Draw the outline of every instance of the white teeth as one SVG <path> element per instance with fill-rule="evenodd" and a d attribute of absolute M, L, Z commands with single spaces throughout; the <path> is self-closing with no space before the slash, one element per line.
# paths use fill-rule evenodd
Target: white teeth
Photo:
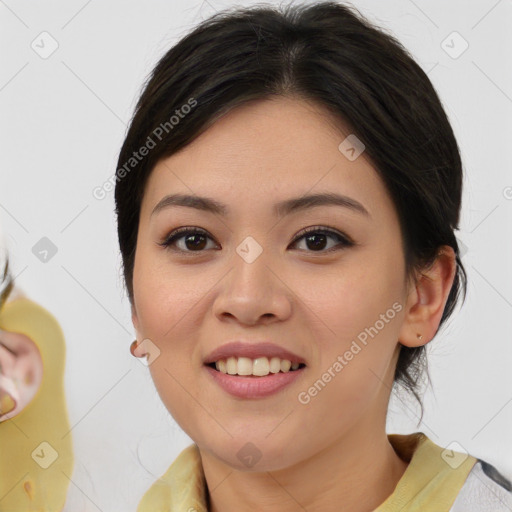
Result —
<path fill-rule="evenodd" d="M 253 371 L 253 362 L 250 358 L 244 357 L 239 357 L 238 360 L 237 364 L 238 372 L 237 370 L 238 375 L 251 375 Z"/>
<path fill-rule="evenodd" d="M 281 360 L 277 357 L 272 357 L 270 361 L 269 367 L 269 371 L 272 373 L 278 373 L 281 369 Z"/>
<path fill-rule="evenodd" d="M 253 363 L 252 374 L 259 376 L 265 376 L 269 374 L 270 368 L 269 362 L 267 357 L 262 357 L 254 360 Z"/>
<path fill-rule="evenodd" d="M 296 361 L 292 364 L 290 360 L 282 359 L 273 356 L 270 360 L 266 357 L 262 357 L 254 359 L 246 357 L 234 357 L 232 356 L 215 362 L 215 366 L 218 371 L 226 374 L 247 376 L 251 375 L 258 376 L 265 376 L 270 373 L 274 374 L 280 372 L 286 373 L 298 369 L 300 365 Z"/>
<path fill-rule="evenodd" d="M 281 371 L 283 372 L 287 372 L 290 370 L 291 366 L 291 361 L 287 360 L 281 360 L 280 367 Z"/>
<path fill-rule="evenodd" d="M 226 367 L 227 373 L 233 375 L 237 374 L 237 359 L 234 357 L 229 357 L 226 362 Z"/>

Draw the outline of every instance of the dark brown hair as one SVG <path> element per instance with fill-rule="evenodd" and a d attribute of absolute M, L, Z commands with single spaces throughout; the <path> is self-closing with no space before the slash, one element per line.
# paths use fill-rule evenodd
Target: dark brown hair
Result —
<path fill-rule="evenodd" d="M 394 203 L 400 220 L 407 278 L 434 262 L 441 245 L 451 246 L 456 254 L 457 272 L 439 325 L 451 315 L 462 288 L 466 294 L 466 274 L 460 258 L 454 230 L 458 228 L 462 189 L 462 165 L 457 142 L 438 95 L 426 74 L 396 38 L 368 21 L 354 7 L 331 2 L 316 2 L 310 5 L 292 4 L 282 7 L 263 5 L 225 10 L 204 21 L 184 37 L 163 56 L 149 76 L 137 105 L 118 159 L 115 195 L 118 232 L 125 282 L 131 303 L 133 299 L 132 280 L 141 202 L 149 175 L 157 162 L 189 144 L 226 112 L 247 102 L 281 95 L 307 99 L 325 107 L 366 145 L 365 154 L 372 160 Z M 411 348 L 402 345 L 394 379 L 418 398 L 418 383 L 426 364 L 425 347 Z M 150 147 L 149 140 L 155 143 L 142 159 L 130 160 L 143 146 Z M 195 102 L 195 109 L 183 107 Z"/>

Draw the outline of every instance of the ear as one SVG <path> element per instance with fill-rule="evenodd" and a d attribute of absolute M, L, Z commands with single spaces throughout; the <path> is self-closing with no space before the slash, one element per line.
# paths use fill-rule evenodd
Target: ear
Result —
<path fill-rule="evenodd" d="M 132 302 L 131 309 L 131 313 L 132 323 L 136 332 L 136 336 L 138 340 L 139 338 L 139 322 L 137 313 L 135 307 L 135 306 Z"/>
<path fill-rule="evenodd" d="M 142 337 L 140 331 L 139 326 L 139 322 L 136 310 L 134 305 L 132 303 L 131 308 L 131 312 L 132 322 L 135 329 L 136 339 L 133 343 L 133 350 L 132 354 L 137 357 L 144 357 L 149 353 L 147 353 L 145 340 L 141 340 Z"/>
<path fill-rule="evenodd" d="M 456 257 L 453 248 L 449 246 L 441 246 L 435 261 L 428 269 L 422 271 L 413 284 L 408 295 L 405 311 L 404 321 L 399 334 L 399 341 L 403 346 L 416 347 L 426 344 L 435 336 L 454 280 L 456 269 Z M 421 335 L 421 340 L 417 335 Z"/>

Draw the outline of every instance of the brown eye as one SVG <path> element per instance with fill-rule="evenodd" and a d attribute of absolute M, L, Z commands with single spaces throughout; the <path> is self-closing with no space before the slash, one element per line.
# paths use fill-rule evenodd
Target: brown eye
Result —
<path fill-rule="evenodd" d="M 195 228 L 190 228 L 186 227 L 184 228 L 180 228 L 170 233 L 169 236 L 159 245 L 169 248 L 169 249 L 184 252 L 202 252 L 206 248 L 208 239 L 211 240 L 206 231 Z M 181 246 L 177 243 L 181 241 Z"/>
<path fill-rule="evenodd" d="M 323 228 L 315 227 L 302 231 L 292 244 L 296 244 L 300 240 L 304 238 L 308 252 L 329 252 L 353 245 L 348 239 L 339 233 Z M 338 242 L 333 246 L 326 249 L 326 247 L 329 243 L 329 239 L 334 239 Z"/>
<path fill-rule="evenodd" d="M 349 239 L 335 231 L 319 227 L 313 227 L 302 231 L 291 244 L 295 245 L 303 238 L 306 244 L 306 249 L 299 249 L 308 252 L 324 253 L 342 249 L 354 245 Z M 208 240 L 213 240 L 206 231 L 196 228 L 184 227 L 175 230 L 169 234 L 165 240 L 158 245 L 160 245 L 174 251 L 186 253 L 200 253 L 207 249 Z M 329 246 L 329 240 L 333 240 L 337 242 Z"/>

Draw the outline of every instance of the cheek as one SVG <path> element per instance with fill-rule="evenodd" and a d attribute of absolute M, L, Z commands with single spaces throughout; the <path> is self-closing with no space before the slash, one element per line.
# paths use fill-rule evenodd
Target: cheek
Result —
<path fill-rule="evenodd" d="M 319 341 L 320 363 L 310 381 L 322 380 L 317 387 L 322 388 L 322 402 L 327 406 L 331 403 L 342 405 L 346 412 L 351 409 L 358 410 L 368 402 L 389 378 L 390 367 L 398 341 L 404 306 L 401 301 L 403 291 L 401 270 L 394 254 L 381 251 L 378 258 L 370 255 L 357 258 L 320 287 L 318 281 L 314 287 L 312 282 L 306 289 L 317 290 L 309 294 L 311 307 L 322 322 L 317 321 L 318 333 L 310 333 Z M 323 387 L 325 381 L 330 382 Z"/>
<path fill-rule="evenodd" d="M 171 270 L 171 265 L 162 263 L 159 258 L 145 258 L 144 252 L 136 262 L 134 269 L 134 298 L 141 334 L 163 344 L 164 348 L 174 343 L 175 337 L 184 335 L 183 330 L 190 323 L 185 319 L 194 313 L 194 308 L 198 307 L 208 290 L 208 286 L 204 279 L 196 272 L 192 274 L 189 269 L 181 269 L 175 265 Z"/>
<path fill-rule="evenodd" d="M 192 389 L 191 366 L 199 361 L 196 341 L 200 324 L 195 318 L 199 315 L 204 315 L 204 307 L 202 302 L 213 283 L 209 283 L 200 273 L 174 266 L 171 272 L 171 266 L 154 255 L 150 256 L 147 251 L 141 250 L 137 255 L 133 276 L 134 299 L 140 334 L 143 338 L 149 338 L 159 349 L 159 355 L 150 366 L 151 375 L 162 400 L 172 414 L 190 406 L 190 397 L 183 389 Z"/>
<path fill-rule="evenodd" d="M 365 338 L 372 339 L 377 336 L 381 339 L 386 339 L 398 332 L 397 309 L 402 309 L 394 303 L 400 303 L 403 292 L 401 285 L 401 275 L 396 272 L 397 269 L 391 270 L 382 257 L 379 261 L 370 262 L 363 258 L 359 261 L 338 271 L 336 275 L 324 281 L 320 286 L 318 280 L 305 285 L 307 301 L 320 319 L 327 335 L 321 337 L 328 342 L 323 348 L 323 353 L 346 349 L 352 340 L 359 339 L 364 342 Z"/>

